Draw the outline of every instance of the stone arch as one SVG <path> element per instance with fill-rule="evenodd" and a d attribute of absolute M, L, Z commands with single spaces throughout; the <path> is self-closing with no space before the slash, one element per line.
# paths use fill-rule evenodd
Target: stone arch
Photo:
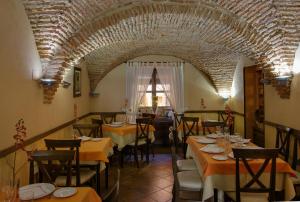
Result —
<path fill-rule="evenodd" d="M 182 0 L 176 1 L 143 1 L 133 0 L 111 1 L 105 0 L 97 2 L 88 0 L 58 0 L 46 2 L 39 0 L 23 0 L 28 15 L 34 32 L 38 49 L 48 77 L 53 77 L 60 82 L 64 69 L 73 65 L 81 58 L 94 50 L 119 42 L 125 42 L 132 41 L 134 36 L 142 41 L 150 41 L 179 40 L 198 43 L 203 41 L 212 45 L 220 45 L 236 54 L 240 53 L 258 60 L 271 71 L 277 65 L 285 63 L 289 66 L 292 62 L 291 56 L 296 50 L 295 43 L 299 38 L 300 8 L 293 5 L 300 3 L 296 0 L 291 3 L 279 0 L 258 2 L 246 0 L 235 2 L 218 0 L 209 2 L 196 0 L 186 1 Z M 183 34 L 176 37 L 174 33 L 181 26 Z M 53 94 L 48 93 L 49 98 L 53 97 L 57 84 L 51 90 Z M 165 30 L 164 25 L 170 23 L 169 30 Z M 288 20 L 294 17 L 294 21 Z M 189 33 L 196 33 L 194 36 Z"/>

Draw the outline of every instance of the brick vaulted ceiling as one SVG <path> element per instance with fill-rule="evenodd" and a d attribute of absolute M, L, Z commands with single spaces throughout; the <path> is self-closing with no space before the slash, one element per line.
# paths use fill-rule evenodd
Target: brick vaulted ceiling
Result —
<path fill-rule="evenodd" d="M 168 55 L 179 57 L 192 64 L 207 75 L 219 92 L 230 89 L 238 57 L 244 55 L 253 59 L 272 70 L 283 65 L 291 69 L 295 52 L 300 41 L 300 0 L 148 0 L 23 0 L 24 5 L 33 30 L 36 42 L 41 59 L 45 76 L 55 78 L 60 83 L 65 70 L 78 62 L 82 57 L 86 61 L 91 84 L 91 92 L 95 89 L 99 81 L 111 70 L 119 64 L 136 57 L 149 54 Z M 45 96 L 50 102 L 59 84 L 45 90 Z"/>

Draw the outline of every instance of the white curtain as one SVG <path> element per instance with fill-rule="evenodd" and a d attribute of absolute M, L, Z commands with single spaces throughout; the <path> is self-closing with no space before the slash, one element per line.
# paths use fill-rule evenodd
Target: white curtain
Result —
<path fill-rule="evenodd" d="M 156 65 L 156 66 L 158 77 L 167 96 L 173 109 L 177 112 L 179 113 L 183 113 L 184 111 L 184 96 L 183 75 L 183 62 L 171 62 L 167 63 L 160 63 Z"/>
<path fill-rule="evenodd" d="M 146 91 L 151 79 L 153 70 L 154 69 L 153 64 L 149 63 L 141 62 L 127 62 L 126 73 L 126 98 L 128 101 L 128 107 L 127 111 L 129 111 L 128 116 L 128 121 L 133 122 L 135 122 L 137 111 L 138 113 L 138 108 L 142 98 L 145 95 Z"/>

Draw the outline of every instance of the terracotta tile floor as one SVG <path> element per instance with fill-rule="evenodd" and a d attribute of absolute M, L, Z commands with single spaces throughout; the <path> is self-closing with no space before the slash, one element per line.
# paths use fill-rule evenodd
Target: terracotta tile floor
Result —
<path fill-rule="evenodd" d="M 158 151 L 155 152 L 155 157 L 150 156 L 150 162 L 148 165 L 142 161 L 140 161 L 140 168 L 137 168 L 132 156 L 131 160 L 127 159 L 124 163 L 124 168 L 121 169 L 120 187 L 120 191 L 119 202 L 167 202 L 172 201 L 172 194 L 173 178 L 171 157 L 169 149 L 165 148 L 158 148 Z M 117 167 L 116 165 L 112 167 L 109 169 L 112 173 Z M 103 175 L 101 184 L 104 185 L 104 177 Z M 111 173 L 110 177 L 110 181 L 114 179 Z M 104 186 L 101 190 L 105 190 Z"/>

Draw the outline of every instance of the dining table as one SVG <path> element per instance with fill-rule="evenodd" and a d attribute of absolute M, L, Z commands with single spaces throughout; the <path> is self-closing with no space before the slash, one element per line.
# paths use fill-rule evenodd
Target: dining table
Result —
<path fill-rule="evenodd" d="M 100 161 L 105 163 L 109 162 L 108 155 L 109 157 L 109 153 L 113 151 L 113 146 L 112 139 L 108 137 L 103 137 L 105 138 L 89 138 L 81 141 L 81 144 L 79 150 L 79 160 L 82 161 Z M 42 150 L 46 149 L 46 145 L 42 144 L 36 149 L 41 150 Z"/>
<path fill-rule="evenodd" d="M 116 126 L 109 124 L 103 124 L 102 129 L 104 138 L 105 137 L 110 137 L 112 140 L 112 142 L 118 145 L 118 150 L 120 150 L 120 151 L 127 145 L 135 141 L 136 133 L 136 124 L 131 124 L 125 123 L 125 124 L 117 126 Z M 154 133 L 155 129 L 152 125 L 151 125 L 150 124 L 149 131 L 149 137 L 152 143 L 155 139 Z"/>
<path fill-rule="evenodd" d="M 58 198 L 56 197 L 51 194 L 42 198 L 38 199 L 34 199 L 34 202 L 102 202 L 101 198 L 99 196 L 93 188 L 87 187 L 76 187 L 77 192 L 72 196 L 63 198 Z M 5 201 L 5 196 L 3 192 L 0 192 L 0 201 Z M 19 198 L 13 197 L 16 198 L 12 200 L 15 202 L 18 202 L 23 201 Z"/>
<path fill-rule="evenodd" d="M 199 136 L 190 136 L 187 140 L 188 147 L 187 152 L 187 158 L 193 158 L 197 166 L 200 175 L 203 182 L 203 190 L 202 201 L 204 201 L 214 197 L 214 189 L 217 189 L 222 196 L 226 191 L 235 191 L 235 181 L 236 173 L 235 164 L 236 162 L 234 158 L 228 158 L 220 160 L 216 160 L 212 157 L 217 154 L 215 154 L 203 151 L 202 152 L 203 148 L 210 144 L 199 143 Z M 284 196 L 285 200 L 290 200 L 295 197 L 295 192 L 294 187 L 292 181 L 292 177 L 294 177 L 294 173 L 292 169 L 288 163 L 278 157 L 276 160 L 276 191 L 280 191 L 284 190 Z M 217 138 L 215 143 L 218 147 L 223 149 L 220 154 L 227 157 L 232 152 L 232 148 L 236 144 L 231 144 L 229 140 L 224 138 Z M 262 159 L 249 159 L 249 165 L 254 168 L 259 169 L 263 161 Z M 241 175 L 244 181 L 248 181 L 251 179 L 251 175 L 247 174 L 246 170 L 242 168 Z M 250 149 L 261 148 L 250 142 L 247 144 L 243 144 L 243 148 L 248 148 Z M 263 173 L 260 178 L 263 183 L 269 183 L 268 178 L 269 173 Z"/>

